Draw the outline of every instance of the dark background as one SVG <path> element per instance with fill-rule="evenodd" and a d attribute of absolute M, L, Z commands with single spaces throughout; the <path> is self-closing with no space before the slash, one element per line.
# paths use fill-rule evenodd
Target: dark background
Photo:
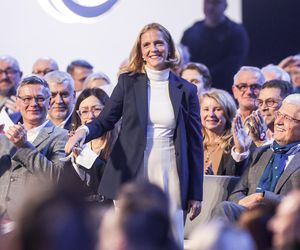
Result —
<path fill-rule="evenodd" d="M 242 5 L 243 24 L 248 32 L 250 41 L 250 49 L 246 65 L 261 67 L 271 63 L 276 64 L 280 62 L 280 60 L 288 56 L 300 53 L 300 0 L 243 0 Z"/>

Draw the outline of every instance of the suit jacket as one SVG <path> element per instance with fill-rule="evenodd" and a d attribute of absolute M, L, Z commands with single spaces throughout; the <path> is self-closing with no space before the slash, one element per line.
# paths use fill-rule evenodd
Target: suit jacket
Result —
<path fill-rule="evenodd" d="M 148 104 L 147 82 L 149 81 L 146 74 L 122 74 L 108 102 L 98 118 L 88 125 L 89 133 L 87 137 L 87 141 L 100 136 L 106 131 L 112 129 L 115 123 L 122 117 L 122 123 L 119 135 L 105 169 L 99 188 L 99 192 L 108 198 L 115 199 L 120 186 L 125 182 L 131 181 L 136 177 L 140 167 L 144 165 L 144 152 L 147 140 Z M 203 147 L 199 106 L 196 87 L 170 72 L 169 81 L 169 93 L 174 112 L 176 124 L 173 140 L 174 140 L 177 167 L 180 183 L 182 206 L 186 208 L 188 200 L 202 200 L 203 170 Z"/>
<path fill-rule="evenodd" d="M 265 169 L 271 157 L 273 152 L 270 148 L 270 144 L 257 149 L 254 153 L 252 158 L 252 162 L 249 168 L 245 172 L 229 198 L 231 201 L 237 202 L 241 199 L 256 192 L 256 188 Z M 283 195 L 285 195 L 292 190 L 300 187 L 300 152 L 298 152 L 286 167 L 284 171 L 280 177 L 276 186 L 274 192 L 266 191 L 264 195 L 264 200 L 270 202 L 276 203 L 280 201 Z"/>
<path fill-rule="evenodd" d="M 230 176 L 241 176 L 245 170 L 245 164 L 242 163 L 244 162 L 235 162 L 231 155 L 231 151 L 227 152 L 229 153 L 223 152 L 219 166 L 218 170 L 217 175 Z"/>
<path fill-rule="evenodd" d="M 68 138 L 66 130 L 55 127 L 50 120 L 41 131 L 33 143 L 26 142 L 22 148 L 16 148 L 4 135 L 0 135 L 0 206 L 4 208 L 8 214 L 9 218 L 15 220 L 17 216 L 18 211 L 21 207 L 23 200 L 27 193 L 27 191 L 32 183 L 36 185 L 44 185 L 43 180 L 52 181 L 57 181 L 61 173 L 64 164 L 59 159 L 65 156 L 64 147 Z"/>

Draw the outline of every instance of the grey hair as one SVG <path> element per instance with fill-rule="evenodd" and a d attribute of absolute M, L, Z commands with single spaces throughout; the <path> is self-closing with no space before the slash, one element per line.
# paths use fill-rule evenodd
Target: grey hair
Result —
<path fill-rule="evenodd" d="M 37 75 L 33 74 L 30 74 L 32 75 L 25 76 L 21 81 L 16 91 L 17 95 L 18 96 L 19 96 L 20 90 L 23 86 L 30 85 L 40 85 L 44 87 L 46 92 L 47 92 L 47 98 L 49 98 L 51 94 L 48 83 L 41 77 Z"/>
<path fill-rule="evenodd" d="M 15 69 L 19 71 L 20 71 L 20 67 L 18 62 L 14 57 L 6 55 L 1 55 L 0 57 L 0 61 L 5 61 L 10 63 L 14 68 Z"/>
<path fill-rule="evenodd" d="M 275 74 L 276 75 L 275 79 L 279 80 L 283 80 L 289 82 L 291 82 L 291 79 L 288 73 L 278 66 L 271 64 L 270 64 L 266 66 L 261 69 L 262 73 L 264 74 L 266 72 L 271 72 Z"/>
<path fill-rule="evenodd" d="M 59 68 L 58 64 L 53 58 L 47 57 L 41 57 L 39 58 L 35 61 L 33 65 L 34 65 L 39 61 L 48 61 L 50 63 L 53 70 L 58 70 Z"/>
<path fill-rule="evenodd" d="M 109 84 L 111 84 L 111 82 L 109 78 L 105 73 L 101 72 L 95 72 L 97 73 L 93 73 L 88 76 L 85 80 L 83 84 L 84 88 L 86 88 L 89 83 L 95 80 L 104 80 Z"/>
<path fill-rule="evenodd" d="M 74 90 L 74 81 L 70 74 L 69 73 L 57 70 L 47 73 L 44 77 L 44 79 L 49 83 L 53 82 L 59 84 L 67 83 L 70 90 L 72 93 Z"/>
<path fill-rule="evenodd" d="M 291 104 L 299 106 L 300 109 L 300 94 L 296 93 L 295 94 L 291 94 L 286 97 L 283 101 L 283 105 L 284 103 L 288 104 Z"/>
<path fill-rule="evenodd" d="M 257 83 L 261 85 L 265 82 L 265 78 L 263 74 L 262 75 L 262 71 L 257 67 L 249 66 L 242 66 L 239 70 L 234 76 L 233 81 L 234 79 L 234 84 L 236 84 L 237 79 L 240 74 L 244 72 L 248 72 L 247 71 L 255 73 L 258 79 Z"/>

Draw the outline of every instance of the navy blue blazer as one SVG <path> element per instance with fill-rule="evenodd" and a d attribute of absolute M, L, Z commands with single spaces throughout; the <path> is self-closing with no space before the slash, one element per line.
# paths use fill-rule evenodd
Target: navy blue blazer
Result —
<path fill-rule="evenodd" d="M 89 141 L 100 136 L 105 132 L 113 128 L 115 123 L 122 117 L 122 122 L 118 138 L 115 144 L 102 177 L 98 191 L 101 194 L 111 199 L 115 199 L 121 185 L 126 182 L 133 180 L 137 176 L 139 169 L 144 163 L 144 152 L 146 144 L 148 114 L 147 75 L 138 73 L 140 74 L 124 74 L 120 75 L 118 83 L 105 107 L 97 119 L 87 125 L 90 131 L 86 141 Z M 174 112 L 176 123 L 174 135 L 175 154 L 180 183 L 182 206 L 185 210 L 188 200 L 202 200 L 203 186 L 203 143 L 202 139 L 199 103 L 196 91 L 196 87 L 170 72 L 169 81 L 169 93 Z"/>

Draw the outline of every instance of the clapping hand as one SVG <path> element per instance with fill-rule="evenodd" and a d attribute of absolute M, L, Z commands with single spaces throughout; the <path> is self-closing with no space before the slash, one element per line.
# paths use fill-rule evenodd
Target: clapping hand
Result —
<path fill-rule="evenodd" d="M 253 141 L 257 147 L 261 146 L 265 143 L 266 139 L 267 126 L 263 118 L 259 112 L 260 111 L 255 111 L 246 119 L 245 123 L 248 129 L 250 134 L 249 134 Z"/>
<path fill-rule="evenodd" d="M 23 125 L 19 122 L 19 123 L 12 126 L 7 130 L 5 134 L 7 137 L 15 146 L 19 148 L 23 146 L 27 140 L 27 132 Z"/>
<path fill-rule="evenodd" d="M 243 153 L 249 150 L 251 143 L 251 139 L 246 132 L 245 128 L 244 126 L 240 115 L 237 115 L 233 120 L 232 125 L 232 129 L 234 144 L 236 152 L 240 154 L 241 153 Z"/>

